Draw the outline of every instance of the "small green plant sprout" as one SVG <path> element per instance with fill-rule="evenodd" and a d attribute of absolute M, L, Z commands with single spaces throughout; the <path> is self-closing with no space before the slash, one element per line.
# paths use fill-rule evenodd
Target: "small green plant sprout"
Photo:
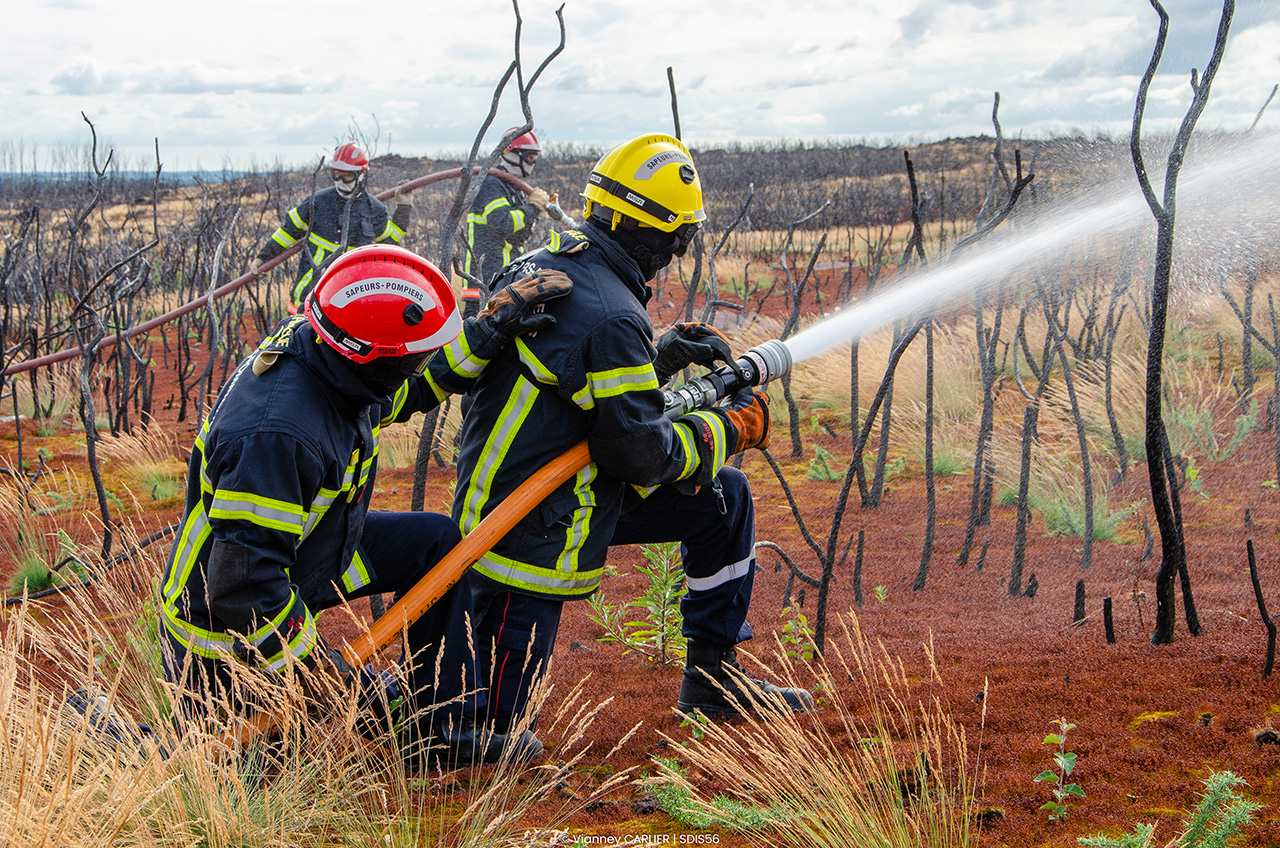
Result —
<path fill-rule="evenodd" d="M 1209 494 L 1205 491 L 1199 478 L 1199 469 L 1195 464 L 1194 458 L 1187 457 L 1187 464 L 1185 472 L 1185 479 L 1197 496 L 1207 500 L 1210 498 Z"/>
<path fill-rule="evenodd" d="M 876 599 L 879 603 L 883 603 L 887 600 L 888 594 L 887 586 L 883 584 L 875 585 L 873 592 Z"/>
<path fill-rule="evenodd" d="M 1050 821 L 1060 821 L 1067 818 L 1067 802 L 1070 796 L 1085 797 L 1085 793 L 1078 784 L 1065 782 L 1072 773 L 1075 766 L 1077 754 L 1066 750 L 1066 735 L 1077 726 L 1060 717 L 1057 721 L 1059 732 L 1047 734 L 1042 744 L 1055 746 L 1059 749 L 1053 756 L 1058 769 L 1042 771 L 1033 781 L 1038 782 L 1048 782 L 1054 784 L 1052 791 L 1054 798 L 1039 808 L 1048 811 Z"/>
<path fill-rule="evenodd" d="M 814 632 L 810 627 L 804 614 L 794 607 L 788 606 L 781 611 L 785 622 L 779 634 L 779 639 L 784 647 L 786 656 L 803 660 L 807 662 L 812 661 L 815 655 Z"/>
<path fill-rule="evenodd" d="M 637 652 L 654 662 L 667 666 L 684 659 L 687 643 L 682 631 L 683 620 L 679 602 L 684 593 L 684 577 L 678 543 L 645 545 L 642 549 L 646 562 L 637 566 L 637 570 L 648 578 L 648 586 L 637 599 L 615 605 L 606 603 L 599 592 L 590 599 L 588 617 L 605 631 L 599 641 L 620 643 L 627 652 Z M 628 611 L 631 607 L 643 611 L 642 618 L 628 619 Z"/>
<path fill-rule="evenodd" d="M 1213 772 L 1204 782 L 1206 788 L 1196 808 L 1184 822 L 1180 835 L 1167 844 L 1179 848 L 1225 848 L 1236 840 L 1241 830 L 1251 822 L 1254 814 L 1264 806 L 1235 792 L 1235 787 L 1246 783 L 1231 772 Z M 1144 848 L 1153 844 L 1155 824 L 1140 824 L 1130 833 L 1112 837 L 1100 834 L 1077 839 L 1078 844 L 1087 848 Z"/>
<path fill-rule="evenodd" d="M 681 721 L 679 726 L 689 728 L 691 736 L 695 739 L 702 739 L 705 733 L 704 727 L 710 721 L 699 711 L 695 711 L 691 713 L 681 713 Z"/>
<path fill-rule="evenodd" d="M 842 480 L 844 475 L 831 468 L 832 454 L 820 446 L 814 445 L 815 458 L 809 462 L 808 476 L 812 479 L 827 482 L 832 482 Z"/>

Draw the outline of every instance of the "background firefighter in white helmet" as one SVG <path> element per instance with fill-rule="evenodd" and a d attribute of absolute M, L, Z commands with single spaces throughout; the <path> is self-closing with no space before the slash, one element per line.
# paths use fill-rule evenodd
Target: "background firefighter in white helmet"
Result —
<path fill-rule="evenodd" d="M 264 245 L 251 264 L 250 271 L 256 274 L 263 263 L 277 256 L 302 239 L 307 243 L 299 254 L 297 275 L 290 292 L 291 312 L 300 306 L 329 259 L 343 251 L 373 243 L 401 243 L 412 215 L 412 202 L 408 193 L 397 190 L 394 199 L 394 210 L 389 216 L 386 206 L 368 192 L 369 159 L 365 151 L 352 141 L 338 147 L 328 163 L 333 185 L 315 192 L 288 211 L 284 220 Z"/>
<path fill-rule="evenodd" d="M 727 342 L 702 325 L 677 326 L 655 342 L 645 306 L 652 293 L 646 282 L 689 246 L 704 218 L 701 186 L 688 149 L 673 137 L 655 134 L 621 144 L 598 162 L 584 191 L 588 219 L 579 229 L 553 234 L 548 246 L 512 262 L 494 283 L 495 297 L 527 274 L 563 271 L 573 282 L 572 293 L 545 306 L 558 321 L 553 329 L 521 338 L 491 362 L 470 392 L 474 402 L 462 425 L 453 514 L 466 534 L 533 472 L 585 437 L 593 462 L 551 494 L 472 567 L 478 655 L 491 718 L 499 729 L 509 728 L 525 708 L 534 677 L 547 669 L 564 601 L 586 598 L 598 590 L 609 545 L 680 541 L 688 590 L 681 604 L 689 653 L 677 704 L 683 711 L 724 718 L 749 708 L 748 698 L 729 669 L 736 666 L 734 645 L 752 635 L 747 616 L 755 567 L 753 504 L 746 476 L 724 463 L 736 452 L 768 444 L 769 421 L 766 395 L 748 389 L 733 395 L 722 407 L 693 412 L 674 421 L 665 418 L 662 385 L 691 362 L 706 364 L 732 357 Z M 814 704 L 809 692 L 759 683 L 780 709 L 807 710 Z"/>
<path fill-rule="evenodd" d="M 352 250 L 331 263 L 299 314 L 287 318 L 228 379 L 196 439 L 190 459 L 185 512 L 161 587 L 168 678 L 182 685 L 190 718 L 207 717 L 205 705 L 221 702 L 252 709 L 233 681 L 246 673 L 298 670 L 314 701 L 356 696 L 371 715 L 385 722 L 396 696 L 393 678 L 350 669 L 317 631 L 315 615 L 350 598 L 411 589 L 460 539 L 455 523 L 444 514 L 369 511 L 378 467 L 380 427 L 435 407 L 448 392 L 464 391 L 498 350 L 520 333 L 549 329 L 555 318 L 535 312 L 543 301 L 567 293 L 568 279 L 551 273 L 516 284 L 483 318 L 462 321 L 449 283 L 432 264 L 402 247 L 373 245 Z M 472 605 L 465 580 L 407 628 L 405 709 L 391 717 L 412 766 L 495 761 L 506 745 L 514 756 L 534 757 L 542 750 L 530 732 L 511 739 L 483 734 L 476 723 L 485 706 L 477 697 L 466 621 Z"/>

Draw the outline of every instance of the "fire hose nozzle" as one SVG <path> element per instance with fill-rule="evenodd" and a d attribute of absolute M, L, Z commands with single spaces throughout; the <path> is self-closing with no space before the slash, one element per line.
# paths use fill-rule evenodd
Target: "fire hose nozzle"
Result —
<path fill-rule="evenodd" d="M 547 203 L 546 210 L 550 217 L 562 223 L 571 229 L 578 227 L 578 222 L 561 208 L 558 202 L 552 201 Z"/>
<path fill-rule="evenodd" d="M 673 419 L 697 409 L 708 408 L 744 387 L 762 385 L 790 373 L 793 363 L 791 352 L 781 340 L 770 340 L 752 348 L 733 363 L 722 367 L 708 374 L 691 380 L 677 390 L 664 392 L 666 417 Z"/>

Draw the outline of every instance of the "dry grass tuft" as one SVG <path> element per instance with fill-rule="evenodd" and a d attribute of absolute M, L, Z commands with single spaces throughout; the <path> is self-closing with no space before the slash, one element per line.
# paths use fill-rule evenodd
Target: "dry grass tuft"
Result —
<path fill-rule="evenodd" d="M 6 625 L 0 633 L 0 844 L 8 846 L 257 846 L 418 844 L 484 846 L 545 845 L 559 818 L 544 827 L 528 828 L 520 822 L 558 788 L 575 781 L 574 769 L 590 746 L 585 735 L 597 710 L 584 702 L 581 687 L 563 700 L 555 715 L 543 716 L 542 736 L 552 750 L 542 765 L 501 764 L 470 771 L 406 775 L 392 735 L 368 741 L 353 730 L 357 711 L 349 698 L 335 704 L 319 723 L 309 717 L 302 687 L 292 673 L 270 679 L 258 674 L 239 675 L 259 702 L 271 705 L 284 743 L 269 748 L 261 739 L 230 745 L 223 723 L 177 722 L 178 698 L 161 673 L 161 629 L 153 596 L 158 563 L 148 555 L 140 567 L 114 569 L 88 590 L 64 594 L 58 610 L 30 601 L 5 612 Z M 103 734 L 100 725 L 64 705 L 74 689 L 99 694 L 126 730 L 114 741 Z M 571 805 L 556 797 L 556 809 L 566 817 L 631 778 L 624 770 Z M 224 703 L 205 703 L 212 714 L 227 715 Z M 148 724 L 154 735 L 139 733 L 137 722 Z"/>
<path fill-rule="evenodd" d="M 930 691 L 918 694 L 902 664 L 862 634 L 855 615 L 841 620 L 842 636 L 828 643 L 827 658 L 806 666 L 784 658 L 786 685 L 817 689 L 823 710 L 809 714 L 778 713 L 769 720 L 752 717 L 736 723 L 700 725 L 701 737 L 675 744 L 677 753 L 695 770 L 735 799 L 767 814 L 771 827 L 749 834 L 759 845 L 825 848 L 903 845 L 943 848 L 977 845 L 979 828 L 975 821 L 978 765 L 971 761 L 965 730 L 950 718 L 935 691 L 945 691 L 930 649 L 926 646 L 931 672 L 925 682 Z M 692 795 L 696 811 L 732 827 L 705 790 L 660 761 L 661 776 L 653 780 L 674 785 Z M 830 680 L 851 679 L 858 684 L 858 694 L 848 700 Z"/>
<path fill-rule="evenodd" d="M 186 468 L 175 438 L 158 427 L 151 427 L 146 429 L 139 428 L 133 433 L 122 433 L 117 436 L 103 435 L 98 445 L 98 450 L 106 470 L 111 470 L 113 464 L 119 468 L 118 473 L 131 494 L 136 498 L 140 492 L 143 498 L 153 501 L 169 501 L 181 495 Z"/>

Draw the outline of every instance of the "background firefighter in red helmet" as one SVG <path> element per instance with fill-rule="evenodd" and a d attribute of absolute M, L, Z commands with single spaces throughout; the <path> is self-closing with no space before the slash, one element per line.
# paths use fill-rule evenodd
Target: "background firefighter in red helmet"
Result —
<path fill-rule="evenodd" d="M 353 670 L 322 640 L 315 614 L 352 598 L 411 589 L 461 538 L 455 523 L 445 514 L 369 511 L 378 467 L 379 428 L 435 407 L 450 392 L 465 391 L 504 345 L 521 333 L 549 329 L 555 319 L 537 312 L 542 302 L 566 294 L 571 284 L 564 275 L 537 275 L 489 303 L 495 307 L 479 319 L 461 319 L 449 282 L 432 264 L 402 247 L 373 245 L 352 250 L 331 263 L 297 315 L 287 317 L 226 382 L 195 441 L 190 459 L 185 512 L 161 586 L 166 676 L 181 687 L 190 720 L 208 716 L 208 704 L 222 703 L 244 711 L 252 699 L 234 682 L 246 675 L 298 672 L 313 701 L 355 697 L 380 722 L 401 694 L 394 677 Z M 406 630 L 405 708 L 393 718 L 408 763 L 415 766 L 496 761 L 505 747 L 516 757 L 535 757 L 542 748 L 530 734 L 489 736 L 476 724 L 485 707 L 477 688 L 467 629 L 472 600 L 463 580 Z"/>
<path fill-rule="evenodd" d="M 299 307 L 323 268 L 326 260 L 349 249 L 374 243 L 401 243 L 413 211 L 409 193 L 397 190 L 394 199 L 394 210 L 389 216 L 385 205 L 367 191 L 369 160 L 365 151 L 354 142 L 347 142 L 336 149 L 328 165 L 334 185 L 316 192 L 291 209 L 251 263 L 250 272 L 256 274 L 263 263 L 279 255 L 300 240 L 306 240 L 307 245 L 299 254 L 298 272 L 289 296 L 293 309 Z"/>
<path fill-rule="evenodd" d="M 503 179 L 490 174 L 486 176 L 465 220 L 466 248 L 462 263 L 462 272 L 486 285 L 516 256 L 516 248 L 524 244 L 531 233 L 533 224 L 540 212 L 545 211 L 552 199 L 545 190 L 534 188 L 526 198 L 522 191 Z M 541 150 L 537 137 L 532 130 L 513 139 L 503 152 L 496 166 L 525 180 L 530 176 Z"/>

